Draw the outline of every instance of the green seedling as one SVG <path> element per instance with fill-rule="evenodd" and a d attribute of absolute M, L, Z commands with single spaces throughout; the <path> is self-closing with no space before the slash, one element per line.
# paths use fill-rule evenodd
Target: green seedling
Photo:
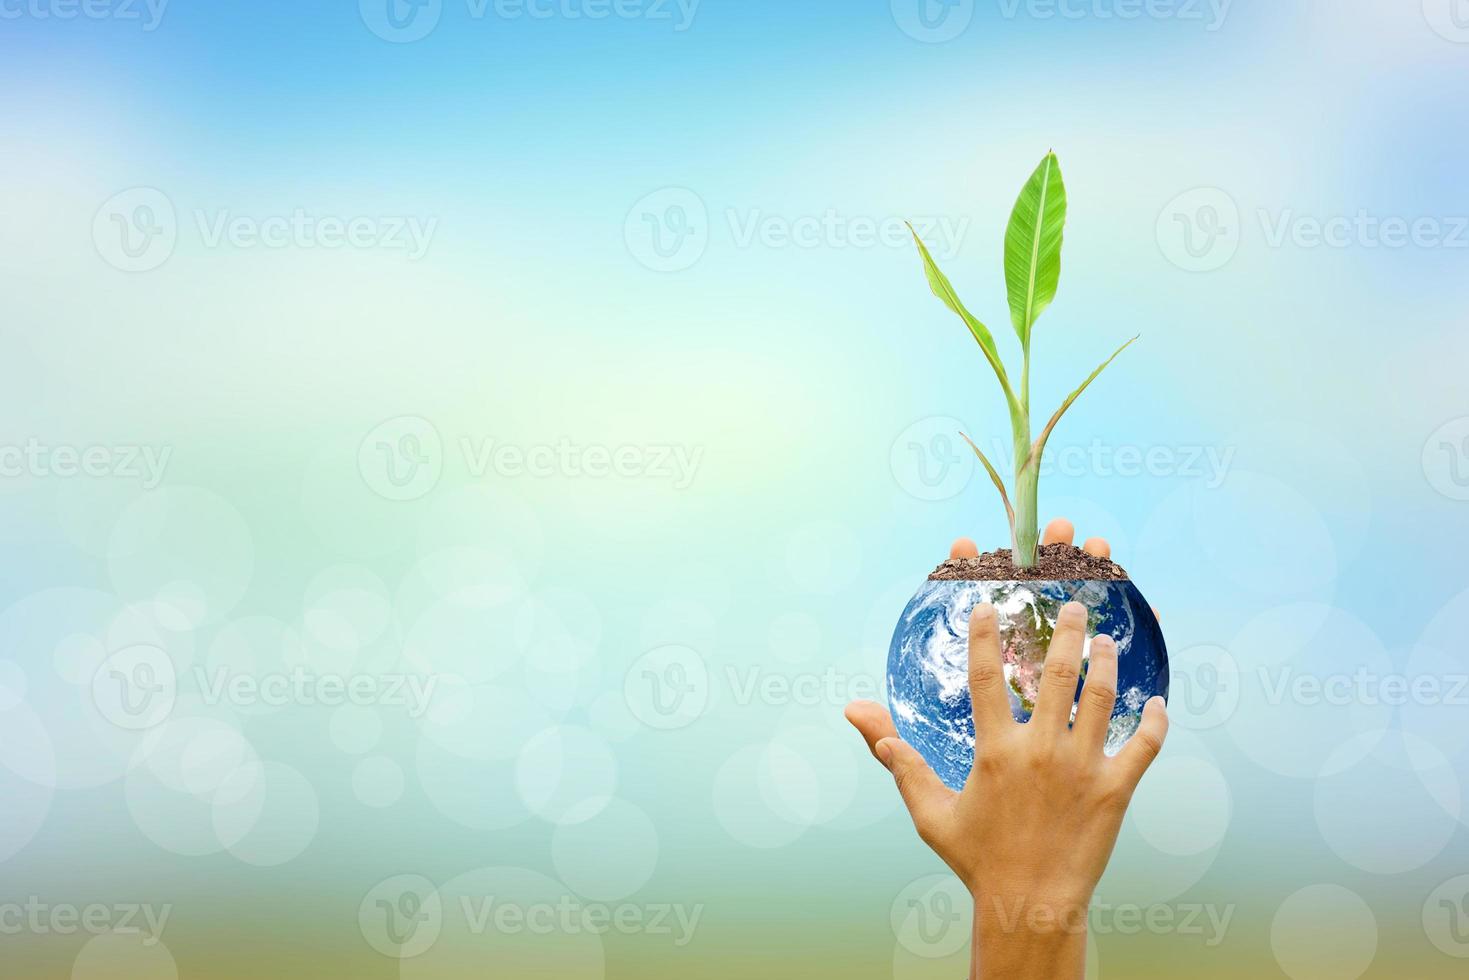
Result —
<path fill-rule="evenodd" d="M 960 433 L 980 460 L 1004 502 L 1012 540 L 1012 561 L 1021 568 L 1034 566 L 1039 535 L 1037 505 L 1039 468 L 1046 443 L 1063 414 L 1102 371 L 1138 337 L 1124 343 L 1068 396 L 1033 440 L 1031 434 L 1030 407 L 1031 338 L 1036 321 L 1056 296 L 1060 273 L 1062 243 L 1067 204 L 1065 187 L 1056 156 L 1052 151 L 1042 160 L 1021 191 L 1011 215 L 1005 237 L 1004 264 L 1009 310 L 1024 355 L 1018 393 L 1014 388 L 989 329 L 968 311 L 918 235 L 913 233 L 932 292 L 966 324 L 999 381 L 1010 415 L 1014 453 L 1014 502 L 996 468 L 967 434 Z"/>

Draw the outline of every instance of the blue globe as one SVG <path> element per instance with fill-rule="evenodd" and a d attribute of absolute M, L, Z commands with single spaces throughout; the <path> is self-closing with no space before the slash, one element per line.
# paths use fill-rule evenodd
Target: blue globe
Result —
<path fill-rule="evenodd" d="M 1059 610 L 1067 601 L 1080 601 L 1089 611 L 1088 635 L 1109 634 L 1117 643 L 1119 662 L 1118 696 L 1105 745 L 1106 754 L 1115 754 L 1138 727 L 1144 704 L 1154 695 L 1168 696 L 1169 672 L 1164 638 L 1149 605 L 1130 580 L 1024 581 L 971 581 L 929 580 L 905 607 L 890 644 L 887 677 L 889 704 L 900 737 L 918 749 L 948 787 L 961 789 L 972 767 L 975 739 L 967 677 L 968 619 L 976 603 L 991 602 L 999 613 L 1003 662 L 1012 712 L 1018 722 L 1028 721 L 1035 702 L 1045 656 Z M 1083 683 L 1089 659 L 1090 637 L 1083 655 Z"/>

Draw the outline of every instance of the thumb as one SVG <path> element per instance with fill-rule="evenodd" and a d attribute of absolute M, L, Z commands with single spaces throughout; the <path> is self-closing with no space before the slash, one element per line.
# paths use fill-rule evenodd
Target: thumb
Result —
<path fill-rule="evenodd" d="M 919 752 L 899 737 L 885 737 L 873 747 L 877 758 L 893 775 L 898 789 L 921 836 L 926 839 L 943 806 L 947 804 L 955 794 L 940 779 Z"/>

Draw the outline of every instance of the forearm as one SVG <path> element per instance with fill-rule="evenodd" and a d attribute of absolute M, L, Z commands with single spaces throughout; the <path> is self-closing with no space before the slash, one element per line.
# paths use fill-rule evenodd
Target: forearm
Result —
<path fill-rule="evenodd" d="M 976 895 L 972 945 L 970 980 L 1081 980 L 1085 973 L 1087 904 L 1054 905 L 1016 899 L 986 898 Z"/>

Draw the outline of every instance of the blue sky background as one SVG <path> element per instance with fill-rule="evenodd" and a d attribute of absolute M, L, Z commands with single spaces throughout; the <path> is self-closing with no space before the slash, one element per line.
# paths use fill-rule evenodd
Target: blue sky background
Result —
<path fill-rule="evenodd" d="M 467 963 L 539 955 L 564 977 L 814 975 L 952 976 L 963 951 L 919 943 L 888 920 L 910 887 L 944 871 L 913 837 L 885 779 L 840 722 L 841 696 L 739 703 L 731 676 L 880 681 L 896 614 L 955 535 L 1005 543 L 1002 509 L 951 438 L 955 419 L 986 447 L 1008 430 L 993 379 L 965 331 L 927 293 L 911 243 L 851 238 L 917 218 L 957 289 L 1015 362 L 1000 265 L 1003 226 L 1021 183 L 1049 147 L 1059 154 L 1071 199 L 1060 294 L 1035 333 L 1037 423 L 1120 342 L 1141 333 L 1057 429 L 1040 507 L 1104 536 L 1160 612 L 1179 678 L 1223 665 L 1239 702 L 1225 717 L 1192 717 L 1175 691 L 1173 760 L 1146 785 L 1100 895 L 1110 904 L 1235 909 L 1225 938 L 1093 930 L 1101 975 L 1168 976 L 1185 958 L 1203 976 L 1453 976 L 1468 948 L 1428 914 L 1468 870 L 1462 703 L 1367 704 L 1386 673 L 1451 689 L 1468 671 L 1462 639 L 1469 416 L 1463 395 L 1467 41 L 1448 3 L 1305 2 L 1161 5 L 1132 20 L 1123 1 L 958 3 L 933 44 L 908 33 L 917 3 L 701 2 L 683 31 L 677 14 L 585 19 L 583 0 L 512 18 L 446 0 L 423 38 L 395 44 L 374 33 L 378 3 L 167 4 L 161 16 L 57 18 L 63 0 L 0 7 L 0 291 L 0 446 L 148 446 L 170 454 L 160 482 L 23 471 L 0 477 L 0 634 L 0 735 L 56 764 L 36 771 L 0 752 L 14 812 L 0 851 L 14 896 L 176 904 L 164 945 L 179 976 L 305 975 L 348 964 L 357 976 L 452 976 Z M 454 933 L 402 962 L 376 949 L 357 908 L 377 885 L 408 872 L 441 887 L 488 866 L 503 892 L 706 906 L 695 940 L 675 949 L 659 934 L 514 936 Z M 467 761 L 390 705 L 343 713 L 297 701 L 269 714 L 198 701 L 191 670 L 246 631 L 256 678 L 286 652 L 253 616 L 303 639 L 307 666 L 348 676 L 465 671 L 526 711 L 512 723 L 481 706 L 456 746 L 505 745 Z M 93 743 L 58 672 L 81 634 L 105 654 L 140 636 L 164 650 L 182 680 L 175 712 L 97 786 L 66 785 Z M 474 470 L 469 447 L 679 448 L 698 457 L 691 481 Z M 234 813 L 209 778 L 182 799 L 153 795 L 158 746 L 193 745 L 205 716 L 226 753 L 203 767 L 275 792 L 244 842 L 216 840 L 210 814 Z M 708 709 L 671 732 L 641 724 L 626 680 L 669 643 L 693 651 L 708 670 Z M 90 956 L 128 957 L 135 976 L 170 976 L 154 945 L 35 932 L 0 938 L 26 968 L 93 977 Z M 367 247 L 213 240 L 209 228 L 292 219 L 368 220 Z M 1346 704 L 1270 703 L 1259 673 L 1329 679 L 1363 665 L 1375 677 Z M 531 806 L 539 789 L 596 795 L 611 771 L 614 803 L 590 817 L 544 809 L 491 829 L 484 815 Z M 417 436 L 435 475 L 398 500 L 374 454 Z M 647 840 L 591 882 L 575 849 L 589 840 Z M 142 201 L 169 231 L 133 261 L 119 246 Z M 1158 472 L 1118 475 L 1117 453 L 1163 453 Z M 586 766 L 546 766 L 545 740 L 564 739 Z M 383 240 L 411 223 L 427 234 L 421 255 Z M 1384 241 L 1383 222 L 1420 230 L 1415 241 Z"/>

